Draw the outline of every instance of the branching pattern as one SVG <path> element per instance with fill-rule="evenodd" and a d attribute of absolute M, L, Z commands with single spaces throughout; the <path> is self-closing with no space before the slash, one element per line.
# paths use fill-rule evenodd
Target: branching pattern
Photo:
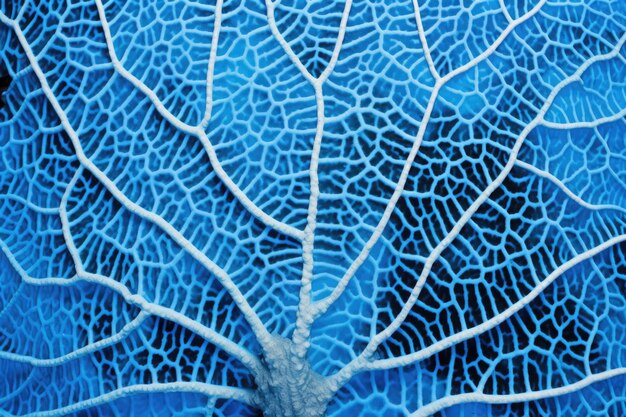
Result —
<path fill-rule="evenodd" d="M 626 414 L 626 2 L 613 0 L 458 1 L 192 0 L 1 0 L 0 9 L 0 416 L 443 416 L 609 416 Z"/>

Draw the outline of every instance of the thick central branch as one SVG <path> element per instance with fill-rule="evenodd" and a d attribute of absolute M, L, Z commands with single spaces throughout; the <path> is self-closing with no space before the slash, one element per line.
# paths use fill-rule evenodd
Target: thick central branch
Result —
<path fill-rule="evenodd" d="M 292 341 L 281 337 L 273 337 L 273 349 L 269 349 L 267 355 L 264 359 L 264 370 L 256 376 L 257 388 L 255 396 L 255 401 L 266 417 L 320 417 L 324 415 L 329 401 L 334 392 L 328 380 L 313 370 L 307 361 L 296 354 Z"/>

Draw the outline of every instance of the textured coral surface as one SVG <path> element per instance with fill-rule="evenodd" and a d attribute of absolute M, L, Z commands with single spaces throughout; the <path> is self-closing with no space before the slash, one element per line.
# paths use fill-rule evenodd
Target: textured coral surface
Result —
<path fill-rule="evenodd" d="M 0 0 L 0 416 L 216 416 L 317 417 L 626 416 L 626 0 Z"/>

